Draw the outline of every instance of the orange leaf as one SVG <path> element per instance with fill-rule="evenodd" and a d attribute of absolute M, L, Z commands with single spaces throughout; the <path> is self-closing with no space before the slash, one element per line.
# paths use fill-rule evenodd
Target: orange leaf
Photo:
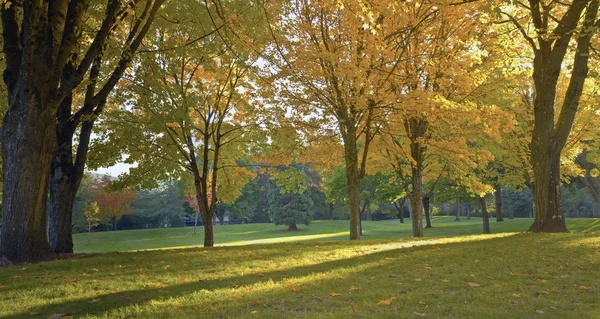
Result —
<path fill-rule="evenodd" d="M 360 306 L 355 304 L 353 307 L 354 312 L 359 312 L 360 308 Z"/>
<path fill-rule="evenodd" d="M 333 297 L 342 296 L 342 294 L 337 293 L 333 292 L 329 295 Z"/>
<path fill-rule="evenodd" d="M 288 286 L 287 288 L 295 292 L 300 292 L 300 288 L 299 288 L 295 286 Z"/>
<path fill-rule="evenodd" d="M 476 283 L 470 282 L 468 282 L 467 285 L 471 287 L 480 287 L 480 285 Z"/>

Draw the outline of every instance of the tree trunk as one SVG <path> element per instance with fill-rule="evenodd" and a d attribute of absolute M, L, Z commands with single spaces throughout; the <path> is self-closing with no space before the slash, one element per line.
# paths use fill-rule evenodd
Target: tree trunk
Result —
<path fill-rule="evenodd" d="M 500 222 L 505 220 L 503 218 L 502 205 L 502 189 L 500 184 L 496 184 L 495 187 L 495 195 L 496 215 L 496 222 Z"/>
<path fill-rule="evenodd" d="M 359 195 L 360 178 L 358 171 L 358 156 L 356 146 L 356 142 L 352 132 L 346 135 L 353 135 L 347 137 L 344 141 L 346 168 L 346 176 L 347 180 L 350 217 L 350 240 L 360 240 L 360 228 Z"/>
<path fill-rule="evenodd" d="M 487 210 L 485 197 L 479 197 L 479 201 L 481 206 L 481 210 L 483 222 L 483 234 L 490 234 L 491 232 L 490 230 L 489 215 Z"/>
<path fill-rule="evenodd" d="M 458 196 L 456 199 L 456 217 L 455 221 L 460 221 L 460 199 Z"/>
<path fill-rule="evenodd" d="M 52 252 L 47 239 L 47 217 L 46 213 L 49 181 L 51 163 L 56 149 L 55 116 L 56 109 L 43 104 L 37 91 L 29 90 L 24 87 L 20 87 L 15 100 L 11 101 L 2 126 L 2 181 L 3 185 L 2 200 L 3 223 L 0 238 L 0 256 L 4 256 L 13 262 L 18 262 L 44 260 L 51 256 Z M 31 81 L 24 77 L 21 81 Z"/>
<path fill-rule="evenodd" d="M 194 228 L 193 233 L 195 236 L 197 233 L 197 224 L 198 222 L 199 212 L 195 212 Z"/>
<path fill-rule="evenodd" d="M 424 228 L 432 228 L 430 212 L 430 198 L 429 196 L 425 196 L 424 198 L 423 196 L 423 208 L 426 219 L 426 227 Z"/>
<path fill-rule="evenodd" d="M 404 223 L 404 210 L 405 200 L 404 198 L 402 199 L 397 200 L 399 201 L 394 201 L 393 204 L 398 212 L 399 219 L 400 223 Z M 399 202 L 400 202 L 400 204 L 396 203 Z"/>
<path fill-rule="evenodd" d="M 471 219 L 471 208 L 469 203 L 467 206 L 466 204 L 466 219 L 469 220 Z"/>
<path fill-rule="evenodd" d="M 213 229 L 212 218 L 207 218 L 204 222 L 204 234 L 205 232 L 204 239 L 204 247 L 213 247 L 214 245 L 214 234 Z"/>
<path fill-rule="evenodd" d="M 413 237 L 423 237 L 423 233 L 422 214 L 423 208 L 422 206 L 423 202 L 422 179 L 421 170 L 418 168 L 413 166 L 412 173 L 413 177 L 412 182 L 412 197 L 411 201 L 412 209 L 412 229 Z"/>
<path fill-rule="evenodd" d="M 567 230 L 563 214 L 560 187 L 560 152 L 547 152 L 547 157 L 541 158 L 533 152 L 532 158 L 537 169 L 534 173 L 534 222 L 529 229 L 529 231 L 536 232 L 567 232 Z"/>
<path fill-rule="evenodd" d="M 297 231 L 298 229 L 296 224 L 292 224 L 288 225 L 288 231 Z"/>

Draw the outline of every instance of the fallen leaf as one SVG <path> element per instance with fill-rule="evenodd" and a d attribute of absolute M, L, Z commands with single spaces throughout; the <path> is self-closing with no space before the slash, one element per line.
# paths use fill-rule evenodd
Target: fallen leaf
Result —
<path fill-rule="evenodd" d="M 333 297 L 342 296 L 342 294 L 337 293 L 333 292 L 329 295 Z"/>
<path fill-rule="evenodd" d="M 262 305 L 263 303 L 259 301 L 251 301 L 247 303 L 250 305 Z"/>
<path fill-rule="evenodd" d="M 96 303 L 100 301 L 100 299 L 93 299 L 88 302 L 90 303 Z"/>
<path fill-rule="evenodd" d="M 344 276 L 338 275 L 337 274 L 336 278 L 341 279 L 346 279 Z"/>
<path fill-rule="evenodd" d="M 427 304 L 423 301 L 419 301 L 418 304 L 423 305 Z"/>
<path fill-rule="evenodd" d="M 252 316 L 253 315 L 256 315 L 257 314 L 257 310 L 255 310 L 251 311 Z"/>
<path fill-rule="evenodd" d="M 590 289 L 592 287 L 586 286 L 579 286 L 579 289 L 586 290 Z"/>
<path fill-rule="evenodd" d="M 359 287 L 350 287 L 350 290 L 354 291 L 359 290 Z"/>
<path fill-rule="evenodd" d="M 288 286 L 287 288 L 295 292 L 300 292 L 300 288 L 299 288 L 295 286 Z"/>
<path fill-rule="evenodd" d="M 539 315 L 544 314 L 544 311 L 542 310 L 536 310 L 535 313 L 537 314 L 541 314 Z"/>
<path fill-rule="evenodd" d="M 471 287 L 480 287 L 480 285 L 476 283 L 470 282 L 468 282 L 467 285 Z"/>
<path fill-rule="evenodd" d="M 423 313 L 413 312 L 413 315 L 416 316 L 421 317 L 425 317 L 425 313 Z"/>
<path fill-rule="evenodd" d="M 447 283 L 451 281 L 447 279 L 443 279 L 442 282 Z"/>
<path fill-rule="evenodd" d="M 512 296 L 517 298 L 520 297 L 520 294 L 514 293 L 513 292 Z"/>
<path fill-rule="evenodd" d="M 354 313 L 355 312 L 359 312 L 360 308 L 360 306 L 356 304 L 353 306 Z"/>
<path fill-rule="evenodd" d="M 393 297 L 389 299 L 380 300 L 377 304 L 378 305 L 391 305 L 393 299 L 394 299 Z"/>

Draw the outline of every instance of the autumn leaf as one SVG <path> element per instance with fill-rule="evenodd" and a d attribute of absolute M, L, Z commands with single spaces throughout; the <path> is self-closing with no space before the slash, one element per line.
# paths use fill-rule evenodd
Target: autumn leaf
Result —
<path fill-rule="evenodd" d="M 393 301 L 394 297 L 393 297 L 389 299 L 380 300 L 377 304 L 378 305 L 384 306 L 391 305 L 392 301 Z"/>
<path fill-rule="evenodd" d="M 350 290 L 354 291 L 359 290 L 359 287 L 350 287 Z"/>
<path fill-rule="evenodd" d="M 300 292 L 300 288 L 299 288 L 295 286 L 288 286 L 287 288 L 295 292 Z"/>
<path fill-rule="evenodd" d="M 579 289 L 586 290 L 588 290 L 592 287 L 586 286 L 579 286 Z"/>
<path fill-rule="evenodd" d="M 332 292 L 330 295 L 330 296 L 335 297 L 341 296 L 343 295 L 338 293 Z"/>
<path fill-rule="evenodd" d="M 467 285 L 471 287 L 480 287 L 480 285 L 476 283 L 470 282 L 468 282 Z"/>
<path fill-rule="evenodd" d="M 353 306 L 353 311 L 355 312 L 359 312 L 360 310 L 360 306 L 356 304 Z"/>
<path fill-rule="evenodd" d="M 423 313 L 413 312 L 413 315 L 416 316 L 421 317 L 425 317 L 425 313 Z"/>
<path fill-rule="evenodd" d="M 256 315 L 257 314 L 257 310 L 255 310 L 251 311 L 252 316 L 253 315 Z"/>
<path fill-rule="evenodd" d="M 447 283 L 449 283 L 451 281 L 447 279 L 443 279 L 442 282 Z"/>
<path fill-rule="evenodd" d="M 259 301 L 251 301 L 247 303 L 250 305 L 262 305 L 263 303 Z"/>

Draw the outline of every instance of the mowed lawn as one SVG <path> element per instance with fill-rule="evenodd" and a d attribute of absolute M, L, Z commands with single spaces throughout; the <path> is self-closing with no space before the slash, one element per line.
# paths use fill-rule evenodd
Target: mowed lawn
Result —
<path fill-rule="evenodd" d="M 203 243 L 203 229 L 200 225 L 197 230 L 198 234 L 193 236 L 193 227 L 121 231 L 113 231 L 92 233 L 88 245 L 88 234 L 76 234 L 74 237 L 75 253 L 87 253 L 121 251 L 191 247 L 200 247 Z M 272 224 L 256 224 L 215 226 L 215 242 L 217 246 L 231 246 L 302 241 L 330 241 L 347 240 L 349 236 L 349 221 L 313 221 L 309 226 L 299 225 L 300 231 L 294 232 L 288 232 L 286 226 L 276 226 Z M 455 221 L 455 217 L 434 217 L 432 223 L 434 227 L 430 229 L 425 229 L 425 237 L 443 237 L 480 234 L 482 230 L 482 218 L 473 218 L 469 221 L 463 217 L 460 221 Z M 403 225 L 398 220 L 380 221 L 363 221 L 363 240 L 378 239 L 390 239 L 407 238 L 412 236 L 411 219 L 406 219 Z M 491 233 L 518 232 L 527 231 L 533 219 L 523 218 L 499 222 L 491 221 Z M 600 231 L 600 219 L 582 219 L 566 219 L 570 232 Z"/>
<path fill-rule="evenodd" d="M 311 231 L 290 234 L 269 231 L 266 225 L 242 225 L 218 227 L 217 240 L 229 244 L 254 243 L 255 245 L 172 249 L 81 255 L 76 258 L 0 269 L 0 318 L 47 318 L 54 314 L 68 313 L 79 318 L 406 318 L 600 318 L 600 236 L 596 219 L 569 221 L 572 234 L 554 234 L 504 233 L 416 239 L 392 237 L 408 236 L 408 225 L 388 224 L 381 222 L 364 223 L 367 236 L 359 242 L 348 242 L 341 222 L 316 222 L 308 228 L 330 229 L 330 237 L 300 238 L 301 241 L 268 244 L 255 243 L 261 232 L 272 234 L 271 238 L 320 235 Z M 447 226 L 440 220 L 439 229 L 428 232 L 429 236 L 460 234 L 464 232 L 478 232 L 478 223 L 463 221 Z M 137 242 L 143 242 L 145 231 L 117 231 L 112 234 L 121 238 L 111 242 L 114 250 L 131 250 L 134 245 L 127 247 L 126 234 L 131 233 Z M 491 225 L 493 229 L 520 227 L 527 228 L 529 221 L 514 220 Z M 165 238 L 167 247 L 181 241 Z M 175 236 L 177 229 L 160 231 Z M 336 232 L 344 232 L 336 242 Z M 151 244 L 140 248 L 158 248 Z M 77 245 L 84 245 L 82 236 Z M 94 245 L 100 245 L 96 235 Z M 152 235 L 152 242 L 160 240 Z"/>

